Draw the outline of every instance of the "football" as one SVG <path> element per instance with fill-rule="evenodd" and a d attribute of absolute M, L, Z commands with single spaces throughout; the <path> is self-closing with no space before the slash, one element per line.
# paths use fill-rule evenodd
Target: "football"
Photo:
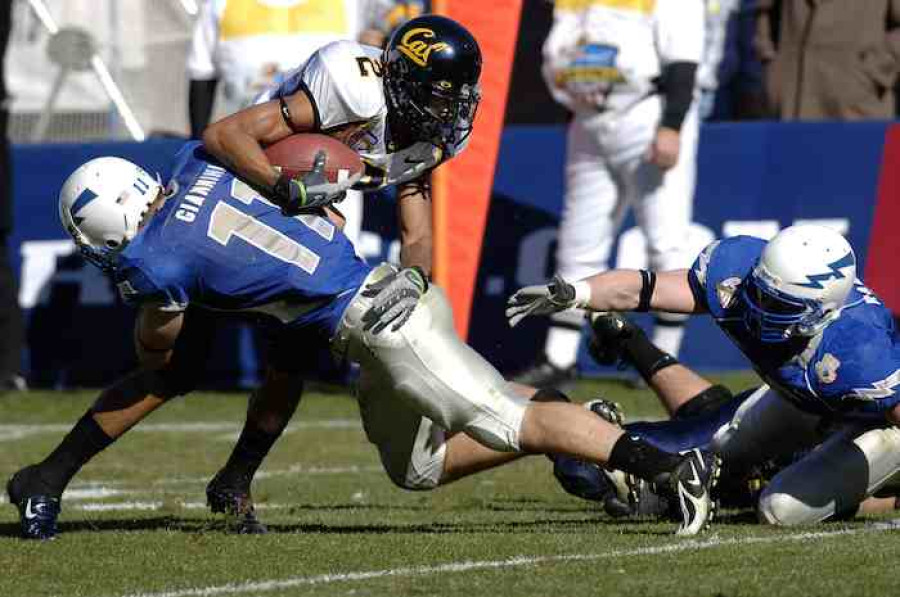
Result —
<path fill-rule="evenodd" d="M 322 134 L 302 133 L 289 136 L 265 148 L 265 154 L 273 165 L 280 167 L 282 171 L 291 176 L 296 176 L 310 171 L 313 167 L 315 156 L 320 151 L 326 152 L 325 175 L 331 183 L 349 179 L 355 179 L 363 174 L 364 164 L 356 152 L 348 146 L 333 138 Z"/>

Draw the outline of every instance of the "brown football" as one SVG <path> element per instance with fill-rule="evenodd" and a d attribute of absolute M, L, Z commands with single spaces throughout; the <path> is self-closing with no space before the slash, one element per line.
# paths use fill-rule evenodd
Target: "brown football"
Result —
<path fill-rule="evenodd" d="M 348 146 L 327 135 L 311 133 L 302 133 L 289 136 L 265 148 L 265 153 L 272 164 L 279 167 L 290 176 L 297 176 L 312 170 L 316 154 L 320 151 L 324 151 L 326 155 L 325 166 L 325 175 L 331 183 L 350 178 L 357 178 L 363 173 L 364 165 L 358 154 Z"/>

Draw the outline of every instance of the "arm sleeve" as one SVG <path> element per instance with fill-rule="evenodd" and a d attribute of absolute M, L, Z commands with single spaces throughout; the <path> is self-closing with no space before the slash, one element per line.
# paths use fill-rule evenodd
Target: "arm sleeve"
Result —
<path fill-rule="evenodd" d="M 219 33 L 217 12 L 214 0 L 206 0 L 200 4 L 200 11 L 194 26 L 190 48 L 186 64 L 188 77 L 192 80 L 208 80 L 217 78 L 217 70 L 215 64 L 215 57 L 216 45 Z"/>
<path fill-rule="evenodd" d="M 664 67 L 660 88 L 664 98 L 664 107 L 660 126 L 676 130 L 680 130 L 689 109 L 693 100 L 695 83 L 698 64 L 694 62 L 679 61 L 670 63 Z"/>
<path fill-rule="evenodd" d="M 209 80 L 191 80 L 189 84 L 188 102 L 189 104 L 189 116 L 192 139 L 200 139 L 203 131 L 210 122 L 218 79 L 211 79 Z"/>

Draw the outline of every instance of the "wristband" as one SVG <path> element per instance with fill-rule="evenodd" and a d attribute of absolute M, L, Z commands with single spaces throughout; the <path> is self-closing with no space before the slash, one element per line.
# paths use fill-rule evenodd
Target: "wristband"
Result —
<path fill-rule="evenodd" d="M 573 302 L 573 306 L 584 309 L 590 307 L 591 291 L 590 283 L 586 280 L 580 280 L 572 284 L 575 291 L 575 297 Z"/>
<path fill-rule="evenodd" d="M 645 312 L 650 310 L 650 306 L 656 283 L 656 275 L 654 272 L 646 270 L 639 270 L 642 280 L 642 284 L 639 297 L 639 303 L 635 310 L 639 312 Z"/>

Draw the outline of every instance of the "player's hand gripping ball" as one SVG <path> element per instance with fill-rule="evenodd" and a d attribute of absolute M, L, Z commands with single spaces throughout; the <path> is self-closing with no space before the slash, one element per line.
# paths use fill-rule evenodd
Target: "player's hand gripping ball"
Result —
<path fill-rule="evenodd" d="M 272 164 L 280 169 L 281 175 L 269 194 L 272 201 L 281 208 L 285 215 L 292 216 L 342 200 L 346 193 L 360 178 L 364 171 L 364 165 L 360 157 L 353 149 L 326 135 L 306 133 L 289 136 L 265 148 L 266 156 Z"/>

